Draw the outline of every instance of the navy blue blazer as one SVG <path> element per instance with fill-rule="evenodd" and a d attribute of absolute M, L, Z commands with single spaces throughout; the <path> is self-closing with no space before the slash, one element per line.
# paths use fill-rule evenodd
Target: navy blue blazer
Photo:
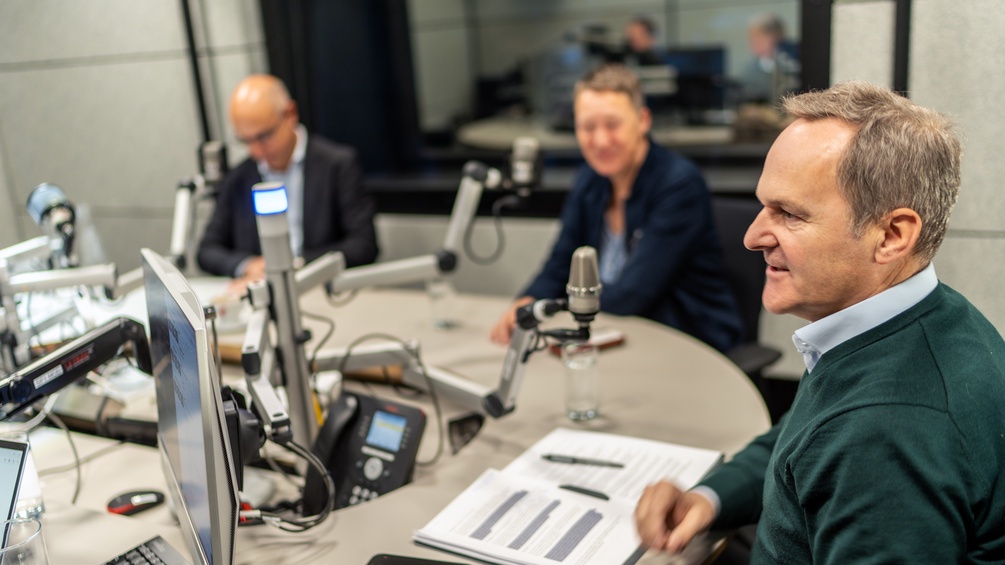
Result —
<path fill-rule="evenodd" d="M 336 144 L 312 133 L 308 138 L 304 163 L 303 255 L 306 261 L 311 261 L 329 251 L 340 251 L 344 254 L 347 267 L 371 263 L 377 258 L 378 249 L 373 221 L 376 205 L 362 185 L 362 173 L 356 151 L 350 147 Z M 249 158 L 228 174 L 221 187 L 214 212 L 206 228 L 197 256 L 200 268 L 211 274 L 233 276 L 239 264 L 248 257 L 262 255 L 251 195 L 251 187 L 262 180 L 255 161 Z"/>
<path fill-rule="evenodd" d="M 642 316 L 681 330 L 700 339 L 723 352 L 741 343 L 742 325 L 737 305 L 723 273 L 721 248 L 713 218 L 710 195 L 698 168 L 682 156 L 650 142 L 650 148 L 625 205 L 627 260 L 618 282 L 602 287 L 601 309 L 612 314 Z M 584 165 L 578 173 L 563 208 L 560 233 L 542 269 L 523 294 L 537 299 L 565 297 L 572 252 L 582 245 L 594 246 L 601 254 L 600 243 L 605 223 L 604 214 L 612 193 L 611 181 Z"/>

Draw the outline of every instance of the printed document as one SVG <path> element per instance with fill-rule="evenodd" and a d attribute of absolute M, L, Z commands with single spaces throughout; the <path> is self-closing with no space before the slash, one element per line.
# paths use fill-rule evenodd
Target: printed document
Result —
<path fill-rule="evenodd" d="M 489 469 L 413 537 L 417 542 L 492 563 L 523 565 L 548 565 L 633 564 L 643 555 L 634 525 L 633 513 L 637 501 L 648 484 L 663 479 L 674 481 L 682 488 L 690 488 L 723 459 L 720 452 L 630 437 L 560 428 L 550 433 L 501 471 Z"/>

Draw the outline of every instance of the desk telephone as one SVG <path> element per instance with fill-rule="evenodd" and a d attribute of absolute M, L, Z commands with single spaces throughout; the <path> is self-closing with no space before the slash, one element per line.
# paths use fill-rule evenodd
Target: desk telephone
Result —
<path fill-rule="evenodd" d="M 338 400 L 328 411 L 328 417 L 319 432 L 313 451 L 330 471 L 336 486 L 335 509 L 364 502 L 402 486 L 411 481 L 419 444 L 424 430 L 426 417 L 421 410 L 391 401 L 343 391 Z M 324 502 L 324 488 L 320 475 L 311 467 L 306 477 L 304 492 L 304 514 L 317 514 Z"/>

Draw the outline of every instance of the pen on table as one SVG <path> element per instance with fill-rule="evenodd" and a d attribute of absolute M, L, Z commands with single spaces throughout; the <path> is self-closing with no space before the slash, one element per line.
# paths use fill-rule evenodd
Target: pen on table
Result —
<path fill-rule="evenodd" d="M 601 492 L 576 486 L 574 485 L 564 484 L 559 486 L 559 488 L 604 500 L 609 500 L 609 497 L 605 494 Z"/>
<path fill-rule="evenodd" d="M 556 463 L 590 465 L 617 468 L 623 468 L 624 464 L 616 462 L 595 459 L 553 454 L 545 454 L 541 457 L 548 461 Z"/>

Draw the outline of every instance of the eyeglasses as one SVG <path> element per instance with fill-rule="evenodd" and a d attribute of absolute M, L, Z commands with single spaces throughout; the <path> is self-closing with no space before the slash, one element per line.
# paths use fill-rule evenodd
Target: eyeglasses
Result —
<path fill-rule="evenodd" d="M 270 140 L 282 125 L 286 117 L 286 113 L 284 112 L 279 121 L 272 127 L 260 133 L 250 137 L 237 137 L 238 141 L 246 145 L 250 145 L 258 143 L 263 144 Z"/>

